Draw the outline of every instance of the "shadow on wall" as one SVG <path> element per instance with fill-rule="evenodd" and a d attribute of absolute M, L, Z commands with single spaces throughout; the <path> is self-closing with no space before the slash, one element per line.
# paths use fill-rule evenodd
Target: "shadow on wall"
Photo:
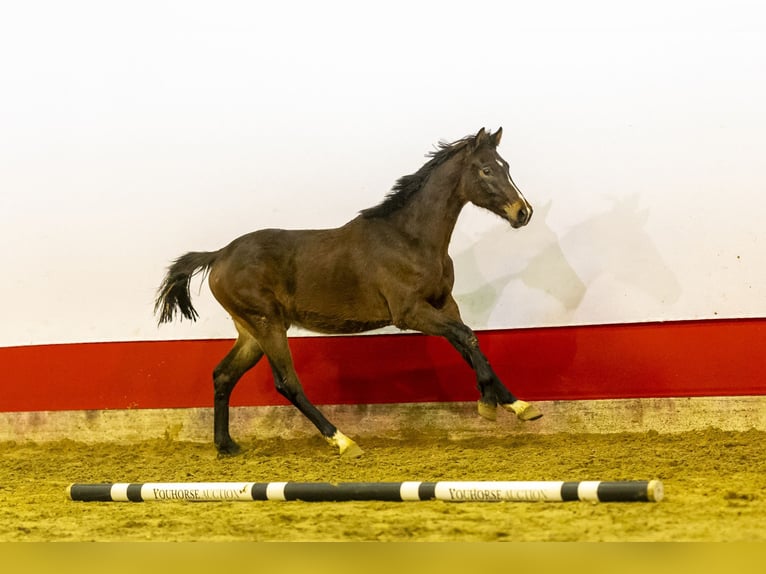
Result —
<path fill-rule="evenodd" d="M 612 210 L 593 216 L 574 226 L 560 237 L 550 227 L 547 221 L 552 205 L 552 201 L 537 209 L 530 225 L 513 235 L 511 258 L 526 258 L 526 264 L 519 269 L 487 281 L 472 291 L 456 294 L 463 310 L 486 325 L 505 288 L 514 280 L 519 280 L 527 287 L 544 293 L 555 300 L 563 307 L 564 315 L 569 317 L 578 308 L 592 284 L 602 276 L 608 275 L 624 284 L 631 290 L 636 289 L 662 304 L 674 303 L 680 298 L 681 288 L 675 275 L 665 262 L 645 228 L 649 210 L 639 208 L 639 196 L 635 194 L 615 201 Z M 508 230 L 505 226 L 499 225 L 482 237 L 470 248 L 454 256 L 456 266 L 479 281 L 483 276 L 479 264 L 487 245 L 508 244 Z"/>

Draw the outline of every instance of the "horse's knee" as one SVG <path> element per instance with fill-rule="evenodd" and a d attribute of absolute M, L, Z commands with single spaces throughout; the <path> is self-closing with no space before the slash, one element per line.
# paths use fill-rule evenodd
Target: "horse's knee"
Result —
<path fill-rule="evenodd" d="M 292 403 L 296 403 L 295 402 L 302 392 L 300 386 L 293 381 L 287 378 L 277 377 L 279 378 L 275 378 L 275 388 L 278 392 Z"/>

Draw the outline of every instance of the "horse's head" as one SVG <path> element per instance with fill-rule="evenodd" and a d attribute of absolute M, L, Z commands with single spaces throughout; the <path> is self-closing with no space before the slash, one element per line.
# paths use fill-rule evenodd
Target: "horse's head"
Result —
<path fill-rule="evenodd" d="M 465 199 L 498 215 L 509 222 L 513 228 L 522 227 L 530 221 L 533 210 L 511 178 L 508 164 L 496 151 L 502 135 L 502 127 L 493 134 L 487 133 L 483 127 L 474 138 L 468 143 L 466 161 L 461 181 L 462 192 Z"/>

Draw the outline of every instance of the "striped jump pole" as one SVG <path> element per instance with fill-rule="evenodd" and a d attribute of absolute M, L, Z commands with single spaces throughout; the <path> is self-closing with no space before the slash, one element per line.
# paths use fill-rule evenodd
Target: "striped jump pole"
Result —
<path fill-rule="evenodd" d="M 350 482 L 337 484 L 314 482 L 217 482 L 72 484 L 66 489 L 70 500 L 87 502 L 102 501 L 133 502 L 178 500 L 203 502 L 210 501 L 294 501 L 317 502 L 362 501 L 420 501 L 437 500 L 455 502 L 548 501 L 639 502 L 659 502 L 663 497 L 663 486 L 660 480 L 643 481 L 585 481 L 575 482 L 553 481 L 522 481 Z"/>

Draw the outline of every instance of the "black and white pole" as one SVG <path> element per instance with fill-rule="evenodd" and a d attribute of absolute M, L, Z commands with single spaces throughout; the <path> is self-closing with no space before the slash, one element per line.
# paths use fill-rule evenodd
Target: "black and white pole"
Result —
<path fill-rule="evenodd" d="M 456 502 L 550 501 L 635 502 L 660 502 L 664 494 L 661 480 L 643 481 L 522 481 L 352 482 L 335 484 L 312 482 L 220 482 L 73 484 L 67 488 L 68 497 L 74 501 L 117 501 L 132 502 L 177 500 L 192 501 L 295 501 L 318 502 L 361 501 L 419 501 L 436 500 Z"/>

